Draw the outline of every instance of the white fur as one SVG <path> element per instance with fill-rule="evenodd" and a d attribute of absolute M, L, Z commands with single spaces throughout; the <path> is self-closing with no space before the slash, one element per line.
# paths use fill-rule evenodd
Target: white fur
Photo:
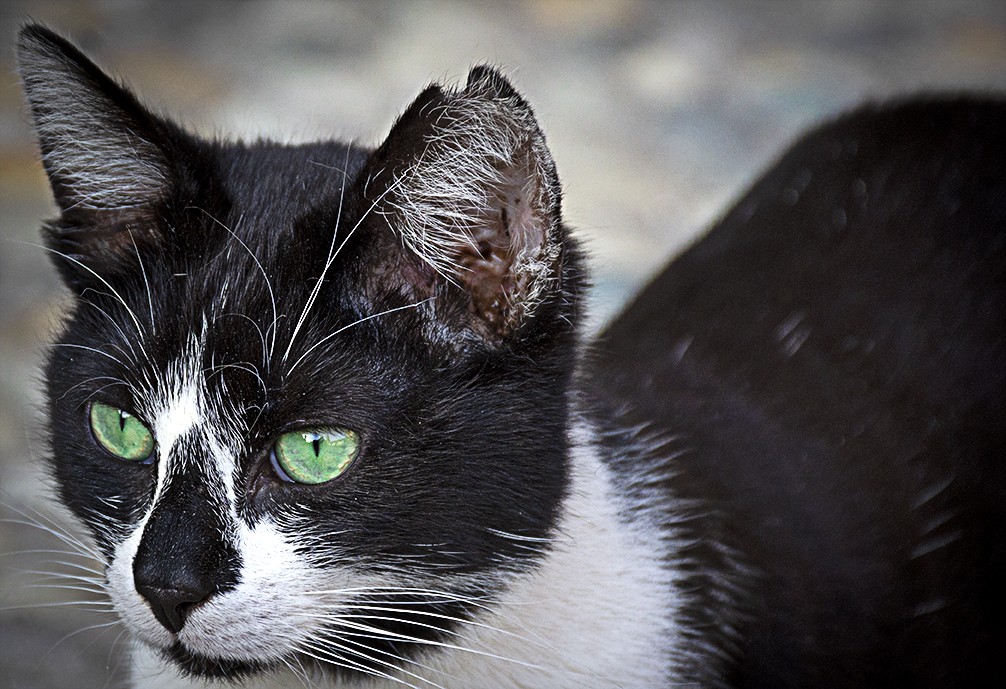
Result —
<path fill-rule="evenodd" d="M 577 431 L 572 459 L 572 483 L 551 553 L 533 574 L 516 576 L 493 612 L 476 621 L 488 626 L 472 626 L 466 634 L 474 647 L 511 660 L 502 660 L 458 652 L 431 652 L 425 661 L 444 674 L 430 677 L 441 686 L 462 688 L 488 686 L 550 689 L 556 687 L 613 687 L 646 689 L 663 685 L 669 677 L 678 637 L 673 621 L 680 604 L 673 585 L 673 573 L 664 560 L 664 549 L 658 546 L 667 536 L 641 512 L 639 521 L 630 521 L 608 471 L 582 430 Z"/>
<path fill-rule="evenodd" d="M 631 521 L 608 472 L 582 428 L 575 432 L 570 489 L 550 552 L 532 573 L 511 574 L 502 598 L 486 605 L 487 611 L 447 640 L 455 648 L 432 648 L 405 672 L 387 670 L 389 678 L 367 680 L 354 686 L 385 689 L 412 686 L 466 689 L 485 686 L 534 688 L 573 687 L 655 687 L 669 679 L 680 636 L 673 623 L 680 602 L 674 590 L 673 571 L 663 558 L 667 534 L 650 521 L 644 508 Z M 237 589 L 220 596 L 193 611 L 178 638 L 193 648 L 218 657 L 266 659 L 263 648 L 279 655 L 313 636 L 314 611 L 338 598 L 338 589 L 396 583 L 363 581 L 336 568 L 316 568 L 297 557 L 281 532 L 268 523 L 242 529 L 240 548 L 245 562 Z M 206 687 L 204 680 L 184 680 L 143 648 L 135 656 L 134 686 L 138 689 Z M 303 682 L 291 673 L 256 679 L 245 686 L 257 689 L 298 686 Z M 165 631 L 145 637 L 154 647 L 164 644 Z M 313 589 L 330 591 L 323 599 L 309 593 Z"/>

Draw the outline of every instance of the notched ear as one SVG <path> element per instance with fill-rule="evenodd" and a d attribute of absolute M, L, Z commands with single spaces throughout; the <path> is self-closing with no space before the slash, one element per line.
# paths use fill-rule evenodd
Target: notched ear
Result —
<path fill-rule="evenodd" d="M 460 288 L 468 303 L 471 325 L 481 336 L 497 341 L 530 317 L 556 280 L 561 238 L 559 186 L 552 159 L 530 107 L 501 74 L 486 66 L 471 70 L 465 88 L 453 91 L 430 86 L 403 115 L 373 158 L 366 196 L 374 200 L 375 208 L 410 253 L 435 272 L 435 278 Z"/>
<path fill-rule="evenodd" d="M 150 234 L 158 204 L 172 192 L 171 171 L 163 148 L 159 143 L 159 123 L 137 101 L 134 96 L 114 82 L 70 43 L 41 25 L 28 25 L 21 30 L 18 40 L 19 71 L 32 114 L 46 171 L 62 217 L 48 227 L 47 239 L 51 248 L 74 259 L 60 266 L 68 282 L 74 282 L 75 260 L 93 269 L 122 262 L 134 249 L 134 242 L 155 241 Z"/>

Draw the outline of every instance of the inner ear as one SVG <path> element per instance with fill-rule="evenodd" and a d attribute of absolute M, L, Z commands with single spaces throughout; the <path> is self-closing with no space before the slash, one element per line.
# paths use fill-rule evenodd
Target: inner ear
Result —
<path fill-rule="evenodd" d="M 541 217 L 541 210 L 531 201 L 540 194 L 526 157 L 522 164 L 510 166 L 499 171 L 499 185 L 488 190 L 486 199 L 479 210 L 480 218 L 470 226 L 467 240 L 457 245 L 455 260 L 460 269 L 454 273 L 454 277 L 470 294 L 472 313 L 493 331 L 502 332 L 515 327 L 524 315 L 525 308 L 534 302 L 536 295 L 532 294 L 534 279 L 540 272 L 548 236 L 548 218 Z"/>
<path fill-rule="evenodd" d="M 498 72 L 485 67 L 473 69 L 464 90 L 446 91 L 438 87 L 429 87 L 401 117 L 368 163 L 364 193 L 405 251 L 396 265 L 418 262 L 430 267 L 441 306 L 467 314 L 461 325 L 483 338 L 498 342 L 531 317 L 555 281 L 562 234 L 559 207 L 559 186 L 551 156 L 530 107 Z M 409 294 L 423 294 L 424 290 L 409 282 L 408 273 L 391 273 Z"/>

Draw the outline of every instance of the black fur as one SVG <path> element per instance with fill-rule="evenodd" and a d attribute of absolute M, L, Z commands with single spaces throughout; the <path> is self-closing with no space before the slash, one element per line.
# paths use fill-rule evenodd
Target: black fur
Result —
<path fill-rule="evenodd" d="M 1006 179 L 1006 101 L 991 97 L 931 98 L 857 110 L 798 142 L 706 236 L 673 262 L 601 336 L 587 382 L 623 425 L 645 424 L 654 437 L 674 435 L 675 475 L 666 490 L 699 506 L 684 526 L 691 548 L 692 617 L 712 646 L 731 650 L 726 684 L 739 687 L 978 687 L 1005 676 L 1006 492 Z M 612 459 L 623 473 L 635 470 L 619 461 L 621 447 L 611 447 Z"/>

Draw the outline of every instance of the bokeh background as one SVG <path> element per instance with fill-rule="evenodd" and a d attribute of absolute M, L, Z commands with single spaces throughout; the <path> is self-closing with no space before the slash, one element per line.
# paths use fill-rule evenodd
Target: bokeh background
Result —
<path fill-rule="evenodd" d="M 37 241 L 39 221 L 54 214 L 17 82 L 12 48 L 17 27 L 30 16 L 71 35 L 91 56 L 129 82 L 148 102 L 205 135 L 265 136 L 291 142 L 333 136 L 377 144 L 395 117 L 429 81 L 462 81 L 470 66 L 486 61 L 502 66 L 531 102 L 548 137 L 565 187 L 565 216 L 591 249 L 596 283 L 591 328 L 608 319 L 642 282 L 705 227 L 805 127 L 866 99 L 882 99 L 922 90 L 1006 90 L 1006 4 L 999 0 L 912 2 L 647 2 L 626 0 L 489 2 L 179 1 L 113 1 L 32 2 L 3 0 L 0 11 L 0 517 L 0 689 L 74 689 L 124 686 L 121 628 L 100 613 L 70 602 L 90 599 L 84 591 L 50 588 L 42 570 L 71 572 L 80 559 L 39 551 L 67 549 L 56 538 L 27 520 L 73 528 L 48 497 L 40 436 L 38 362 L 67 301 Z"/>

